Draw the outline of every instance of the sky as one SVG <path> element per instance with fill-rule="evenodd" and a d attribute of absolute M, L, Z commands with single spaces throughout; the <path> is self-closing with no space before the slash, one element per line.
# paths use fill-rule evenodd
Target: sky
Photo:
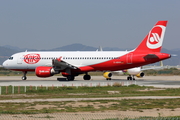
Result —
<path fill-rule="evenodd" d="M 165 35 L 164 39 L 163 48 L 170 49 L 180 48 L 180 41 L 179 37 L 180 33 L 180 13 L 179 15 L 180 7 L 180 0 L 0 0 L 0 46 L 8 45 L 15 46 L 20 48 L 43 49 L 50 49 L 72 44 L 76 43 L 80 43 L 84 45 L 95 47 L 100 47 L 98 46 L 107 47 L 130 48 L 136 48 L 148 33 L 155 23 L 160 20 L 168 20 L 168 24 Z"/>

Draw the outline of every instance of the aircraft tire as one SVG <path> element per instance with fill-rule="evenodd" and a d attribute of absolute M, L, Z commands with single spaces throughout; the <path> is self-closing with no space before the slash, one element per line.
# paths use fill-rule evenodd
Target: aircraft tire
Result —
<path fill-rule="evenodd" d="M 28 78 L 26 76 L 22 76 L 22 80 L 26 80 Z"/>
<path fill-rule="evenodd" d="M 74 76 L 70 75 L 68 76 L 67 77 L 68 82 L 69 81 L 73 81 L 74 80 Z"/>
<path fill-rule="evenodd" d="M 84 75 L 83 78 L 85 80 L 90 80 L 91 78 L 91 76 L 89 75 Z"/>

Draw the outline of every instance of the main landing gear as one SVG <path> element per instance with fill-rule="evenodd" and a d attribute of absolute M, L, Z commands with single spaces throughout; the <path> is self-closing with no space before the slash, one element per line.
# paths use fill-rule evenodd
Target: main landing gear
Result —
<path fill-rule="evenodd" d="M 27 71 L 23 71 L 23 73 L 22 80 L 26 80 L 28 78 L 26 77 Z"/>
<path fill-rule="evenodd" d="M 65 78 L 69 81 L 73 81 L 75 78 L 75 76 L 71 75 L 69 75 Z M 91 78 L 91 76 L 87 74 L 86 73 L 83 77 L 84 80 L 90 80 Z"/>
<path fill-rule="evenodd" d="M 127 78 L 127 80 L 135 80 L 134 75 L 133 78 L 130 74 Z"/>
<path fill-rule="evenodd" d="M 67 78 L 68 81 L 73 81 L 75 78 L 76 77 L 72 75 L 68 75 Z"/>
<path fill-rule="evenodd" d="M 83 77 L 84 80 L 90 80 L 91 78 L 91 76 L 86 73 Z"/>
<path fill-rule="evenodd" d="M 106 78 L 106 80 L 111 80 L 111 78 Z"/>

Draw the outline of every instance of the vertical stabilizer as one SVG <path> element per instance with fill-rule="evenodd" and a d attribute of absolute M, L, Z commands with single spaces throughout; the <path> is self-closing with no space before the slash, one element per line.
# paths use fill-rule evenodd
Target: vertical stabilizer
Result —
<path fill-rule="evenodd" d="M 149 51 L 154 52 L 160 52 L 161 50 L 164 37 L 167 23 L 169 21 L 158 21 L 146 36 L 142 42 L 140 44 L 135 50 L 135 52 L 146 52 L 148 51 L 151 52 Z"/>

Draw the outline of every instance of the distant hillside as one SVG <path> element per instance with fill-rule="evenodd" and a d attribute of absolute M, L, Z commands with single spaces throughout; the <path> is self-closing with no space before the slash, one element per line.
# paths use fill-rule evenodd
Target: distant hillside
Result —
<path fill-rule="evenodd" d="M 15 53 L 19 51 L 12 49 L 1 46 L 0 47 L 0 65 L 2 65 L 3 61 L 4 61 L 10 57 L 8 56 L 10 56 Z"/>
<path fill-rule="evenodd" d="M 17 52 L 17 50 L 12 49 L 4 47 L 1 46 L 0 49 L 0 56 L 8 56 L 12 55 L 12 54 Z"/>
<path fill-rule="evenodd" d="M 163 48 L 162 51 L 163 53 L 167 53 L 172 55 L 173 56 L 169 59 L 163 61 L 164 65 L 172 65 L 173 66 L 180 65 L 180 49 L 179 51 L 175 51 L 169 50 Z M 176 56 L 175 57 L 175 55 L 176 55 Z"/>
<path fill-rule="evenodd" d="M 94 47 L 93 47 L 80 44 L 77 43 L 69 45 L 56 48 L 50 50 L 53 51 L 94 51 L 98 49 Z"/>
<path fill-rule="evenodd" d="M 40 50 L 31 49 L 25 48 L 20 48 L 12 46 L 7 45 L 5 46 L 0 46 L 0 65 L 2 64 L 4 60 L 5 60 L 10 56 L 13 54 L 21 51 L 21 52 L 26 50 L 31 51 L 96 51 L 98 48 L 93 47 L 80 44 L 76 43 L 77 44 L 73 44 L 60 47 L 52 49 Z M 169 65 L 173 66 L 180 65 L 180 49 L 172 50 L 164 49 L 163 47 L 162 52 L 165 53 L 174 54 L 178 56 L 174 57 L 169 58 L 171 59 L 165 60 L 163 61 L 164 65 Z M 117 48 L 105 47 L 104 46 L 103 51 L 116 51 L 129 50 L 133 50 L 131 49 L 123 49 Z M 157 64 L 159 64 L 158 62 Z"/>

